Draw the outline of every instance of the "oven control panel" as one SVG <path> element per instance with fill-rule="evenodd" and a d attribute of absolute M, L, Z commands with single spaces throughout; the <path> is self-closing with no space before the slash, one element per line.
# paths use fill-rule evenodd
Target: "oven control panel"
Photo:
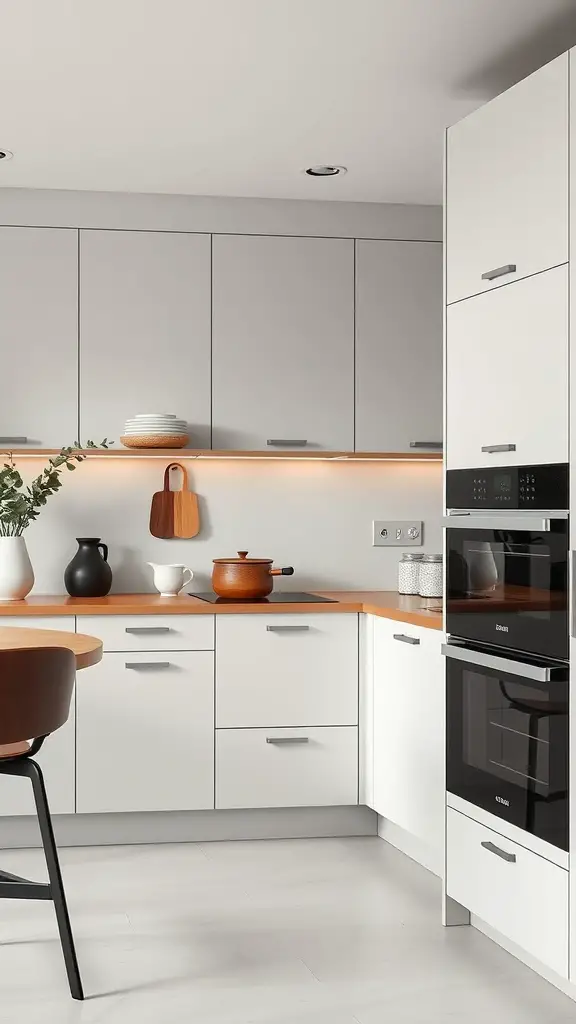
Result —
<path fill-rule="evenodd" d="M 446 474 L 446 506 L 453 509 L 471 509 L 475 508 L 496 509 L 568 510 L 568 463 L 560 464 L 517 467 L 498 467 L 475 470 L 449 470 Z"/>

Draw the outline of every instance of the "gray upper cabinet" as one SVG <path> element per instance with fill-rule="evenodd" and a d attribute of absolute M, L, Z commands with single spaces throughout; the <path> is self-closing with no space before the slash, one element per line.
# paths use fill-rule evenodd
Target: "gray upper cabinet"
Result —
<path fill-rule="evenodd" d="M 352 450 L 354 434 L 354 240 L 292 237 L 220 236 L 213 238 L 213 445 L 214 449 L 265 450 L 313 449 Z"/>
<path fill-rule="evenodd" d="M 1 447 L 60 447 L 75 440 L 78 429 L 78 404 L 77 267 L 78 235 L 75 229 L 0 227 L 0 304 L 4 377 L 0 405 L 0 443 Z"/>
<path fill-rule="evenodd" d="M 418 452 L 442 443 L 442 244 L 433 242 L 358 240 L 356 247 L 356 451 Z"/>
<path fill-rule="evenodd" d="M 82 436 L 99 440 L 107 434 L 118 444 L 126 419 L 140 413 L 173 413 L 189 422 L 191 448 L 210 448 L 210 235 L 137 231 L 81 230 L 80 235 L 80 419 Z"/>

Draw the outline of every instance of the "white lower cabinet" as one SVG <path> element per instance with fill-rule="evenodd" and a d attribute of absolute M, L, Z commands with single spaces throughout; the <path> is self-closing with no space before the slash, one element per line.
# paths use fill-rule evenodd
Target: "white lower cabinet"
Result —
<path fill-rule="evenodd" d="M 105 654 L 100 664 L 79 674 L 77 698 L 77 812 L 158 811 L 206 809 L 214 808 L 214 718 L 214 656 L 212 651 L 179 652 L 167 651 L 158 653 L 132 652 Z"/>
<path fill-rule="evenodd" d="M 292 728 L 221 729 L 216 731 L 216 808 L 283 807 L 340 805 L 352 805 L 358 803 L 358 730 L 354 727 Z"/>
<path fill-rule="evenodd" d="M 371 805 L 375 811 L 427 844 L 437 860 L 441 857 L 444 839 L 444 665 L 441 653 L 442 633 L 437 630 L 415 626 L 376 617 L 374 621 L 373 696 L 373 789 Z"/>
<path fill-rule="evenodd" d="M 358 616 L 354 614 L 275 614 L 268 616 L 263 614 L 219 616 L 216 623 L 216 727 L 223 728 L 356 725 L 358 721 Z"/>
<path fill-rule="evenodd" d="M 72 814 L 75 809 L 75 699 L 73 695 L 68 721 L 58 730 L 47 738 L 42 748 L 35 758 L 43 771 L 50 809 L 55 814 Z M 0 776 L 0 816 L 23 815 L 32 815 L 36 813 L 31 782 L 24 778 Z M 75 616 L 49 616 L 35 617 L 31 620 L 30 616 L 0 616 L 0 626 L 56 630 L 75 632 Z"/>
<path fill-rule="evenodd" d="M 136 615 L 84 616 L 79 620 L 81 627 L 80 631 L 99 637 L 103 643 L 104 651 L 198 651 L 214 649 L 214 616 L 206 614 L 178 615 L 157 614 L 159 615 Z"/>
<path fill-rule="evenodd" d="M 568 975 L 568 903 L 569 875 L 567 871 L 456 811 L 448 807 L 447 824 L 446 889 L 449 896 L 565 979 Z"/>

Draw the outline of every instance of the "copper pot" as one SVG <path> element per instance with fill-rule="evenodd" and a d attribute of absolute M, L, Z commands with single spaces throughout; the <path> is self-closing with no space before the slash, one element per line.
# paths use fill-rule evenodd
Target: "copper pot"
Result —
<path fill-rule="evenodd" d="M 294 571 L 293 567 L 278 568 L 271 568 L 273 560 L 267 559 L 247 558 L 248 551 L 238 551 L 238 557 L 215 559 L 212 577 L 212 586 L 216 594 L 224 598 L 249 599 L 265 598 L 273 590 L 273 577 L 280 575 L 292 575 Z"/>

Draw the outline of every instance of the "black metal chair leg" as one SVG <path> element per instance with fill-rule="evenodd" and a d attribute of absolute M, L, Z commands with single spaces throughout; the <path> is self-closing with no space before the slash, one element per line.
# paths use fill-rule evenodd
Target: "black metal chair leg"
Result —
<path fill-rule="evenodd" d="M 83 1000 L 84 996 L 67 905 L 61 872 L 42 771 L 36 762 L 27 758 L 24 763 L 28 769 L 27 773 L 32 783 L 41 835 L 46 861 L 52 898 L 54 903 L 61 943 L 71 994 L 74 999 Z"/>

